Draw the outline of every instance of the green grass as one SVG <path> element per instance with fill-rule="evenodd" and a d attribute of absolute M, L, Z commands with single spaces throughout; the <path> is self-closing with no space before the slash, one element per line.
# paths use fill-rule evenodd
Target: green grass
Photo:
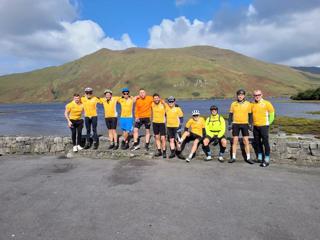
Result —
<path fill-rule="evenodd" d="M 281 116 L 276 116 L 275 120 L 271 126 L 270 127 L 270 132 L 274 134 L 278 133 L 280 131 L 290 135 L 291 134 L 310 134 L 314 135 L 318 138 L 320 138 L 320 120 L 312 119 L 301 118 L 297 118 Z M 228 117 L 227 115 L 223 115 L 227 123 Z"/>
<path fill-rule="evenodd" d="M 305 112 L 308 114 L 316 115 L 320 115 L 320 111 L 313 111 L 309 112 Z"/>

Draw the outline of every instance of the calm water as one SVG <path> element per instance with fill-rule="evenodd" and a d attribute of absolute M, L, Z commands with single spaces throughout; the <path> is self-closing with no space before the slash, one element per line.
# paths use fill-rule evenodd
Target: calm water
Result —
<path fill-rule="evenodd" d="M 69 135 L 69 129 L 67 128 L 66 121 L 64 118 L 64 111 L 65 103 L 52 103 L 50 104 L 0 104 L 0 135 L 31 135 L 35 136 L 40 135 Z M 320 115 L 315 115 L 307 114 L 306 112 L 320 110 L 320 103 L 301 103 L 282 101 L 287 99 L 271 99 L 272 102 L 276 109 L 276 114 L 281 116 L 300 117 L 316 119 L 320 119 Z M 230 104 L 234 100 L 228 99 L 224 99 L 222 100 L 191 100 L 177 101 L 177 102 L 183 109 L 186 118 L 190 117 L 192 109 L 196 109 L 200 110 L 201 114 L 208 115 L 210 105 L 214 104 L 218 106 L 220 113 L 225 114 L 228 112 Z M 97 108 L 99 113 L 98 128 L 98 134 L 105 134 L 106 128 L 103 117 L 104 115 L 102 105 Z"/>

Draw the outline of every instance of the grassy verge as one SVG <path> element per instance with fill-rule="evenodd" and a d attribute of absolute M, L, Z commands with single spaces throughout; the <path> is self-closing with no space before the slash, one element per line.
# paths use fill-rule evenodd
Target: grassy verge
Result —
<path fill-rule="evenodd" d="M 318 138 L 320 138 L 320 120 L 314 119 L 296 118 L 281 116 L 276 116 L 274 123 L 271 125 L 270 130 L 271 133 L 277 133 L 280 131 L 284 132 L 288 134 L 310 134 L 314 135 Z M 227 121 L 228 116 L 224 115 L 224 117 Z"/>
<path fill-rule="evenodd" d="M 308 114 L 319 115 L 320 113 L 320 111 L 313 111 L 309 112 L 305 112 Z"/>

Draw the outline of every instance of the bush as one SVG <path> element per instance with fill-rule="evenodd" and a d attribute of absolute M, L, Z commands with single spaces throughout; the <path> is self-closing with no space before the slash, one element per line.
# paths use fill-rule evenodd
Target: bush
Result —
<path fill-rule="evenodd" d="M 296 100 L 320 100 L 320 87 L 316 89 L 309 89 L 303 92 L 299 92 L 299 93 L 295 95 L 290 97 L 291 99 Z"/>
<path fill-rule="evenodd" d="M 195 97 L 201 96 L 200 95 L 200 93 L 198 92 L 194 92 L 191 94 Z"/>

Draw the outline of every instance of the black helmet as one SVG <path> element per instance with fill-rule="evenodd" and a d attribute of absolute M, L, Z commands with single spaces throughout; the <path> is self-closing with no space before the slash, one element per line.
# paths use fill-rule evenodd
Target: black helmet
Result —
<path fill-rule="evenodd" d="M 218 111 L 218 107 L 216 105 L 212 105 L 210 108 L 210 111 L 214 110 Z"/>
<path fill-rule="evenodd" d="M 235 93 L 238 95 L 242 94 L 245 95 L 246 93 L 244 89 L 240 89 Z"/>
<path fill-rule="evenodd" d="M 175 97 L 171 96 L 167 98 L 168 102 L 175 102 Z"/>

